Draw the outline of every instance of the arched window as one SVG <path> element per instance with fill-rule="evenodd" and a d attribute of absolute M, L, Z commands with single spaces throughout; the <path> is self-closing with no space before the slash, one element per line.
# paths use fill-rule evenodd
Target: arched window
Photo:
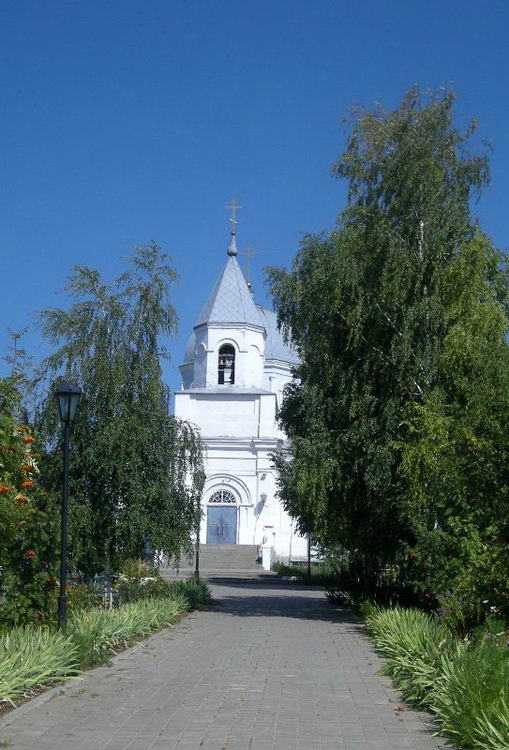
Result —
<path fill-rule="evenodd" d="M 234 504 L 236 503 L 235 496 L 228 490 L 218 490 L 213 493 L 209 499 L 208 503 L 223 503 Z"/>
<path fill-rule="evenodd" d="M 224 344 L 219 348 L 218 371 L 218 384 L 234 384 L 235 366 L 235 348 L 230 344 Z"/>

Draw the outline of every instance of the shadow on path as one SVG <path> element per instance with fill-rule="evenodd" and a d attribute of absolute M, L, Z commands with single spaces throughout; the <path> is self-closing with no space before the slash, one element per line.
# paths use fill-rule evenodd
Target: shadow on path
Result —
<path fill-rule="evenodd" d="M 321 621 L 339 624 L 351 624 L 357 632 L 363 632 L 365 628 L 351 609 L 331 605 L 325 598 L 325 590 L 320 587 L 303 585 L 299 583 L 293 586 L 279 580 L 252 580 L 217 578 L 211 578 L 207 581 L 212 585 L 215 600 L 220 606 L 220 611 L 238 617 L 277 617 Z M 236 590 L 235 594 L 230 593 L 232 589 Z M 228 589 L 223 592 L 223 587 Z"/>

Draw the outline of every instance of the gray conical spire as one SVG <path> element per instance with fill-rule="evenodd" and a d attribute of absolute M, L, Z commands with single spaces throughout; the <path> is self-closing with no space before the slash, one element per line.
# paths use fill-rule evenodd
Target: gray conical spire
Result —
<path fill-rule="evenodd" d="M 259 312 L 251 295 L 236 257 L 231 255 L 228 259 L 201 312 L 196 322 L 195 327 L 205 324 L 219 324 L 223 325 L 240 324 L 248 324 L 263 328 Z"/>

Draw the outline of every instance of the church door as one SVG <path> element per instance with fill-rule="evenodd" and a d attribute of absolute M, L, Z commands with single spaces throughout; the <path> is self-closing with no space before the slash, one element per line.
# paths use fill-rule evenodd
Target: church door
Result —
<path fill-rule="evenodd" d="M 207 506 L 207 544 L 217 545 L 232 544 L 236 544 L 237 516 L 237 508 L 224 506 Z"/>

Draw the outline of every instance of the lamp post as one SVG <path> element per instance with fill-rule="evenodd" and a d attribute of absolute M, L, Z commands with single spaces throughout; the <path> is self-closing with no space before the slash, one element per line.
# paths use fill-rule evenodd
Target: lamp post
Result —
<path fill-rule="evenodd" d="M 308 583 L 311 583 L 311 534 L 309 531 L 307 541 L 307 577 Z"/>
<path fill-rule="evenodd" d="M 58 601 L 58 611 L 57 615 L 58 627 L 62 629 L 65 625 L 67 601 L 66 592 L 67 556 L 67 526 L 68 492 L 69 456 L 69 442 L 70 424 L 75 416 L 82 391 L 75 385 L 67 381 L 63 381 L 56 387 L 56 394 L 61 420 L 64 424 L 63 463 L 63 480 L 61 518 L 60 578 L 60 587 Z"/>
<path fill-rule="evenodd" d="M 197 529 L 196 539 L 195 556 L 195 578 L 199 580 L 200 572 L 200 524 L 198 524 Z"/>

